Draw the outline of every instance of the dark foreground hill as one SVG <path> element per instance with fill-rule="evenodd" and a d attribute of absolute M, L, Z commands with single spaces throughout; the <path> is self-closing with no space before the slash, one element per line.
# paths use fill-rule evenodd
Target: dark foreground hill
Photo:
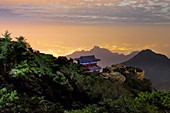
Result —
<path fill-rule="evenodd" d="M 103 48 L 101 48 L 98 46 L 94 46 L 94 48 L 88 51 L 77 51 L 69 55 L 67 55 L 67 58 L 79 58 L 80 56 L 91 55 L 95 55 L 97 59 L 98 58 L 102 60 L 99 63 L 100 66 L 104 68 L 104 67 L 114 65 L 112 64 L 117 64 L 127 61 L 133 57 L 138 54 L 138 51 L 132 52 L 131 54 L 127 55 L 115 53 L 112 52 L 107 49 Z"/>
<path fill-rule="evenodd" d="M 143 70 L 136 68 L 117 65 L 105 68 L 102 73 L 94 73 L 90 75 L 84 75 L 80 66 L 74 63 L 72 59 L 68 59 L 65 57 L 60 57 L 56 58 L 51 55 L 41 53 L 32 49 L 30 45 L 26 43 L 24 37 L 18 37 L 16 41 L 12 40 L 9 33 L 7 31 L 0 40 L 0 113 L 162 113 L 166 113 L 170 112 L 170 92 L 166 91 L 160 91 L 158 92 L 151 87 L 150 81 L 144 78 Z"/>
<path fill-rule="evenodd" d="M 142 51 L 134 57 L 128 61 L 121 64 L 125 65 L 138 67 L 144 70 L 145 70 L 146 74 L 146 78 L 150 79 L 152 82 L 154 87 L 158 89 L 166 89 L 170 90 L 170 60 L 167 56 L 160 54 L 158 54 L 150 50 L 144 50 Z"/>

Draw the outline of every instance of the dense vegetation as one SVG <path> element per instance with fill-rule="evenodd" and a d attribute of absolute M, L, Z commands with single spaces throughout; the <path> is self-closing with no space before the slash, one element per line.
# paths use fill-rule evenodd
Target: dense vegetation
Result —
<path fill-rule="evenodd" d="M 14 41 L 11 37 L 9 32 L 6 32 L 0 39 L 0 113 L 57 113 L 162 113 L 166 113 L 170 112 L 170 91 L 160 91 L 158 92 L 152 89 L 150 81 L 145 79 L 144 80 L 140 80 L 128 77 L 124 83 L 116 81 L 112 78 L 107 78 L 102 77 L 97 74 L 93 73 L 92 75 L 84 75 L 80 66 L 74 63 L 72 59 L 68 59 L 65 57 L 60 57 L 56 58 L 51 55 L 41 53 L 32 49 L 30 45 L 26 42 L 24 37 L 19 37 Z"/>

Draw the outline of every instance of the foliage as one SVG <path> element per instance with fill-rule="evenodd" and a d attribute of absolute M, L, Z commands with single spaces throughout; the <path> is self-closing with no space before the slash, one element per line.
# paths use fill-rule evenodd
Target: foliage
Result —
<path fill-rule="evenodd" d="M 101 107 L 98 107 L 98 106 L 94 104 L 95 105 L 91 105 L 84 108 L 80 110 L 77 110 L 67 111 L 64 113 L 107 113 L 103 111 L 105 110 Z"/>
<path fill-rule="evenodd" d="M 0 106 L 1 112 L 5 112 L 3 113 L 11 111 L 16 111 L 18 107 L 19 108 L 20 107 L 17 103 L 19 99 L 18 95 L 16 90 L 10 90 L 5 87 L 5 88 L 0 89 Z"/>
<path fill-rule="evenodd" d="M 150 104 L 158 107 L 165 110 L 170 110 L 170 91 L 161 91 L 155 92 L 157 91 L 154 91 L 150 92 L 142 92 L 138 94 L 140 96 L 137 98 L 140 102 L 144 103 L 148 103 Z"/>

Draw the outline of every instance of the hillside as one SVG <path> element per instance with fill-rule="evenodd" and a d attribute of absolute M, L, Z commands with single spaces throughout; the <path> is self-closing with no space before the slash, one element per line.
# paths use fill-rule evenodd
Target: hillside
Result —
<path fill-rule="evenodd" d="M 144 50 L 142 51 L 134 57 L 128 61 L 121 64 L 125 65 L 138 67 L 144 70 L 145 70 L 146 74 L 146 78 L 150 79 L 152 82 L 154 87 L 158 89 L 166 89 L 170 90 L 170 60 L 167 56 L 160 54 L 158 54 L 154 52 L 151 50 Z"/>
<path fill-rule="evenodd" d="M 57 58 L 53 56 L 48 54 L 44 54 L 32 49 L 30 45 L 26 42 L 24 37 L 17 37 L 15 42 L 11 39 L 10 33 L 6 32 L 0 39 L 0 113 L 159 113 L 170 112 L 170 91 L 157 91 L 152 88 L 150 80 L 143 78 L 145 77 L 142 69 L 132 67 L 119 65 L 114 65 L 110 67 L 105 68 L 102 73 L 93 73 L 90 75 L 83 75 L 82 68 L 71 59 L 68 60 L 66 57 L 59 57 Z"/>
<path fill-rule="evenodd" d="M 122 62 L 124 62 L 130 59 L 137 54 L 139 53 L 137 51 L 130 53 L 132 54 L 127 55 L 115 53 L 113 53 L 107 49 L 103 48 L 101 48 L 98 46 L 93 46 L 95 47 L 88 51 L 81 50 L 83 51 L 77 51 L 71 54 L 66 56 L 68 58 L 77 58 L 81 56 L 90 55 L 95 55 L 97 59 L 98 58 L 102 60 L 99 63 L 100 66 L 104 68 L 104 67 L 109 66 L 111 66 L 113 64 L 118 64 Z"/>

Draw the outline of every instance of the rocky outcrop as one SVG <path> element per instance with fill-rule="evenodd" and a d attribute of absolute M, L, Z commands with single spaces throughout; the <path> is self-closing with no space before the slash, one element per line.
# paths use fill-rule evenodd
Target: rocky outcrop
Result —
<path fill-rule="evenodd" d="M 143 75 L 146 73 L 142 70 L 141 69 L 128 66 L 122 66 L 124 65 L 116 64 L 118 65 L 113 65 L 110 67 L 108 67 L 104 68 L 102 74 L 101 72 L 101 76 L 106 77 L 104 78 L 109 78 L 109 77 L 113 78 L 117 81 L 123 82 L 128 78 L 132 78 L 136 79 L 143 80 L 145 76 Z"/>
<path fill-rule="evenodd" d="M 103 73 L 100 75 L 106 78 L 110 78 L 108 77 L 113 78 L 116 80 L 114 81 L 124 82 L 126 79 L 121 73 L 117 72 L 113 72 L 109 73 Z"/>

